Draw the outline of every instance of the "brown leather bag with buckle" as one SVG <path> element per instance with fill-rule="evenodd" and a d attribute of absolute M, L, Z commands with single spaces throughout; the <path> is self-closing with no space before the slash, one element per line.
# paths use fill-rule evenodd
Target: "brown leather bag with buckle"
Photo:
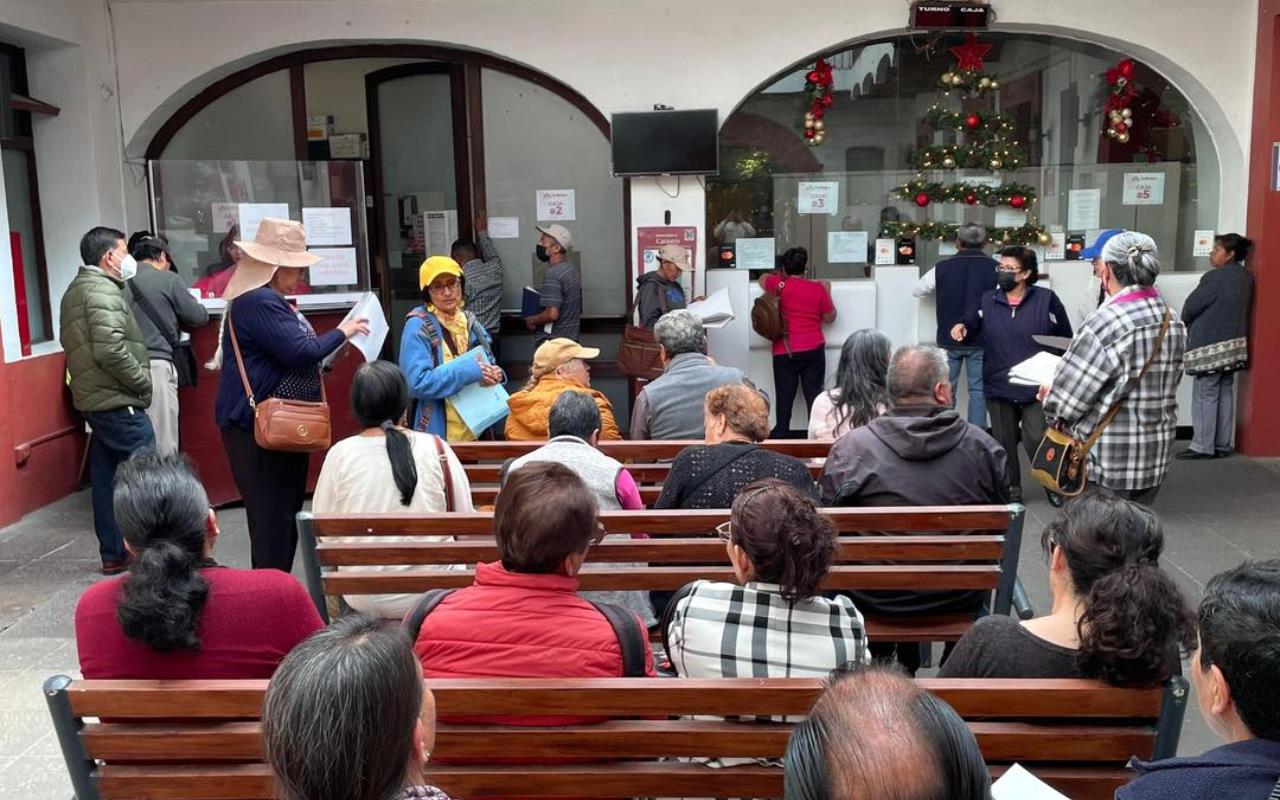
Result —
<path fill-rule="evenodd" d="M 227 324 L 237 364 L 248 401 L 254 415 L 254 435 L 256 443 L 263 449 L 277 451 L 314 452 L 329 449 L 331 442 L 331 422 L 323 375 L 320 376 L 321 402 L 315 402 L 269 398 L 259 402 L 255 399 L 244 365 L 231 315 L 231 306 L 227 305 Z"/>

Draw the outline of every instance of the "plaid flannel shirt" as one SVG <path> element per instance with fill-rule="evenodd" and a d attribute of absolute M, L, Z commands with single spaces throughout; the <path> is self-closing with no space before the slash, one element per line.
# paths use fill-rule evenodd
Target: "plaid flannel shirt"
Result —
<path fill-rule="evenodd" d="M 1187 330 L 1175 312 L 1159 354 L 1139 383 L 1136 378 L 1155 347 L 1166 305 L 1158 295 L 1138 298 L 1124 297 L 1142 291 L 1138 286 L 1127 287 L 1086 318 L 1059 365 L 1043 407 L 1047 419 L 1060 421 L 1073 437 L 1087 439 L 1112 404 L 1124 397 L 1124 402 L 1114 420 L 1090 452 L 1089 482 L 1117 490 L 1141 490 L 1161 485 L 1171 460 L 1177 420 L 1177 389 L 1182 376 L 1182 366 Z"/>
<path fill-rule="evenodd" d="M 473 312 L 484 328 L 492 334 L 498 330 L 500 325 L 500 305 L 502 300 L 503 282 L 503 263 L 487 232 L 480 230 L 475 238 L 482 258 L 469 261 L 462 267 L 465 279 L 465 299 L 468 309 Z"/>

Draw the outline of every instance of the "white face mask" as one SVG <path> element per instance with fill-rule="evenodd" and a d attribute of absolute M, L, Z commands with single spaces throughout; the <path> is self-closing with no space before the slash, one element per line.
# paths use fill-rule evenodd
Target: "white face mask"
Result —
<path fill-rule="evenodd" d="M 138 266 L 137 262 L 132 255 L 126 254 L 119 265 L 120 276 L 123 281 L 128 281 L 135 277 L 138 270 Z"/>

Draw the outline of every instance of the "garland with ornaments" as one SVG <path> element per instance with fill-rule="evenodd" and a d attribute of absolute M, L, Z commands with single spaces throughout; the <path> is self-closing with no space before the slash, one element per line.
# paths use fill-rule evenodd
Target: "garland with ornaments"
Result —
<path fill-rule="evenodd" d="M 1135 64 L 1133 60 L 1126 58 L 1107 70 L 1104 75 L 1105 82 L 1109 87 L 1109 94 L 1103 109 L 1107 136 L 1121 143 L 1128 143 L 1134 123 L 1131 106 L 1132 101 L 1136 98 L 1137 92 L 1134 82 Z"/>
<path fill-rule="evenodd" d="M 901 199 L 911 201 L 922 208 L 936 202 L 962 202 L 969 206 L 982 205 L 989 207 L 1007 206 L 1016 210 L 1025 210 L 1037 197 L 1036 188 L 1028 184 L 1009 183 L 994 187 L 986 183 L 972 182 L 943 183 L 927 181 L 918 177 L 897 187 L 894 194 Z"/>
<path fill-rule="evenodd" d="M 806 74 L 805 91 L 808 107 L 803 118 L 803 134 L 807 143 L 811 146 L 821 145 L 825 139 L 825 124 L 824 117 L 827 111 L 834 103 L 835 98 L 833 92 L 834 83 L 833 68 L 825 59 L 819 58 L 812 69 Z"/>
<path fill-rule="evenodd" d="M 958 233 L 959 224 L 933 221 L 923 222 L 885 222 L 880 225 L 879 238 L 916 238 L 927 240 L 954 241 Z M 1037 244 L 1047 247 L 1053 240 L 1048 231 L 1037 224 L 1029 222 L 1021 226 L 999 227 L 987 227 L 987 242 L 1000 245 L 1023 244 Z"/>

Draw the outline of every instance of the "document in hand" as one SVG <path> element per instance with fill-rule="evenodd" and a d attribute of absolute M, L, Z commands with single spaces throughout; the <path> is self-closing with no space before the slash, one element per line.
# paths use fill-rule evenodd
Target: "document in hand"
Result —
<path fill-rule="evenodd" d="M 366 362 L 377 360 L 389 331 L 389 327 L 380 302 L 374 293 L 366 292 L 359 299 L 342 322 L 363 317 L 368 319 L 369 334 L 356 334 L 348 341 L 364 355 Z"/>
<path fill-rule="evenodd" d="M 1045 352 L 1039 352 L 1030 358 L 1013 366 L 1009 371 L 1009 379 L 1011 384 L 1027 386 L 1038 386 L 1051 385 L 1055 373 L 1061 357 Z"/>
<path fill-rule="evenodd" d="M 542 312 L 541 301 L 541 296 L 539 292 L 527 286 L 523 288 L 521 316 L 525 318 L 529 317 L 536 316 Z"/>
<path fill-rule="evenodd" d="M 506 418 L 509 412 L 507 402 L 509 395 L 501 384 L 483 387 L 478 383 L 472 383 L 447 400 L 470 430 L 477 436 L 496 423 Z M 459 359 L 473 359 L 485 363 L 491 363 L 482 347 L 476 347 L 459 356 Z"/>
<path fill-rule="evenodd" d="M 1014 764 L 996 781 L 992 785 L 992 800 L 1071 800 L 1067 796 L 1058 792 L 1018 764 Z"/>
<path fill-rule="evenodd" d="M 735 318 L 730 299 L 728 287 L 719 290 L 703 300 L 691 303 L 687 306 L 687 310 L 696 315 L 701 321 L 705 328 L 722 328 Z"/>

